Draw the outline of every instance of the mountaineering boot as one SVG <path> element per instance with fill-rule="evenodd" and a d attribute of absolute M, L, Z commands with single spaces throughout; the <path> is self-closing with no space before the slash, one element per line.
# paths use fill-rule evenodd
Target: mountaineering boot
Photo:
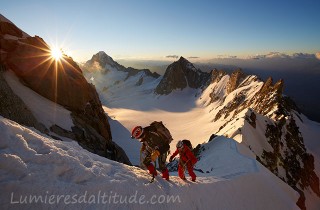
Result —
<path fill-rule="evenodd" d="M 168 182 L 169 178 L 169 173 L 168 169 L 164 169 L 162 172 L 162 178 L 166 179 Z"/>
<path fill-rule="evenodd" d="M 156 176 L 157 176 L 157 172 L 155 168 L 151 163 L 147 168 L 150 174 Z"/>

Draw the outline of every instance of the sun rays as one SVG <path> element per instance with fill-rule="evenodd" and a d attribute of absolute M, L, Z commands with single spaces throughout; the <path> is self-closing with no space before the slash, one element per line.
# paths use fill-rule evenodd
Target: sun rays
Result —
<path fill-rule="evenodd" d="M 47 44 L 44 40 L 38 37 L 34 37 L 34 40 L 21 40 L 21 49 L 27 51 L 21 57 L 23 62 L 29 63 L 27 70 L 25 71 L 25 75 L 31 75 L 38 78 L 38 84 L 37 86 L 41 87 L 42 86 L 47 88 L 52 91 L 51 101 L 58 102 L 61 94 L 62 94 L 61 88 L 67 86 L 79 78 L 81 79 L 81 71 L 71 57 L 66 54 L 64 49 L 61 45 L 50 43 L 52 44 Z"/>
<path fill-rule="evenodd" d="M 51 56 L 54 60 L 58 61 L 62 58 L 63 54 L 61 50 L 62 49 L 60 49 L 56 47 L 52 47 L 51 50 Z"/>

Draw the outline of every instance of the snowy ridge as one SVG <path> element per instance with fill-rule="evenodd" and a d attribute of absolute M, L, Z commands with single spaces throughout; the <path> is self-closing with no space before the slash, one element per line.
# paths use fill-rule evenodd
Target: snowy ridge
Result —
<path fill-rule="evenodd" d="M 187 209 L 191 208 L 210 209 L 214 206 L 219 209 L 299 209 L 296 205 L 297 193 L 252 159 L 240 155 L 234 147 L 240 146 L 232 140 L 221 137 L 215 139 L 206 146 L 208 153 L 204 155 L 198 164 L 205 164 L 209 167 L 214 167 L 209 176 L 198 173 L 198 183 L 185 182 L 176 177 L 172 177 L 170 182 L 157 178 L 154 184 L 144 185 L 150 178 L 145 171 L 138 168 L 124 165 L 101 157 L 84 150 L 74 142 L 64 142 L 53 140 L 34 130 L 29 129 L 7 119 L 0 117 L 0 127 L 1 135 L 0 148 L 1 164 L 0 185 L 3 192 L 0 196 L 0 205 L 2 209 L 44 209 L 60 209 L 64 208 L 73 209 L 103 209 L 107 208 L 118 209 L 150 209 L 150 207 L 160 209 Z M 224 154 L 221 159 L 212 160 L 209 154 Z M 173 196 L 177 198 L 176 202 L 165 202 L 166 196 Z M 36 204 L 34 199 L 30 201 L 30 196 L 38 196 L 39 200 Z M 50 204 L 46 197 L 53 196 Z M 103 192 L 108 197 L 104 197 L 105 204 L 102 198 Z M 212 165 L 208 165 L 210 158 Z M 128 202 L 131 195 L 131 203 Z M 234 161 L 233 158 L 241 161 Z M 56 198 L 60 194 L 60 199 Z"/>
<path fill-rule="evenodd" d="M 238 147 L 236 142 L 232 139 L 227 138 L 223 137 L 217 137 L 201 147 L 202 152 L 200 154 L 200 161 L 196 164 L 196 168 L 200 168 L 205 174 L 209 174 L 228 179 L 240 176 L 249 173 L 258 173 L 259 169 L 258 164 L 256 160 L 243 155 L 238 151 Z M 214 163 L 210 162 L 215 159 Z M 236 164 L 234 165 L 234 161 Z"/>

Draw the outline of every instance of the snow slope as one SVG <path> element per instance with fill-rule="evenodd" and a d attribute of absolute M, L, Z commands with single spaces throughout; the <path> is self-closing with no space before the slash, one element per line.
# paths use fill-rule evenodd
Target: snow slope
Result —
<path fill-rule="evenodd" d="M 237 209 L 299 209 L 295 204 L 298 194 L 254 160 L 240 154 L 237 149 L 240 145 L 231 139 L 219 137 L 205 145 L 206 150 L 197 164 L 212 170 L 208 173 L 197 173 L 198 177 L 197 183 L 185 182 L 176 177 L 171 177 L 171 181 L 167 182 L 159 177 L 151 184 L 145 184 L 150 178 L 145 171 L 137 167 L 124 165 L 101 157 L 84 150 L 74 142 L 64 142 L 54 140 L 32 129 L 27 128 L 7 119 L 0 117 L 0 167 L 0 186 L 2 190 L 0 197 L 0 209 L 119 209 Z"/>
<path fill-rule="evenodd" d="M 153 93 L 161 78 L 150 80 L 140 86 L 135 85 L 141 76 L 130 77 L 129 81 L 121 80 L 125 77 L 124 72 L 119 72 L 114 69 L 106 74 L 101 74 L 101 71 L 91 72 L 85 76 L 88 80 L 93 77 L 95 78 L 92 82 L 96 87 L 105 110 L 112 120 L 110 123 L 114 141 L 124 149 L 133 164 L 139 164 L 139 144 L 133 143 L 129 136 L 132 128 L 137 125 L 146 126 L 154 121 L 163 121 L 170 131 L 174 139 L 171 145 L 171 151 L 175 150 L 175 145 L 178 140 L 185 139 L 190 139 L 194 146 L 206 142 L 212 134 L 217 132 L 221 126 L 230 119 L 220 120 L 214 123 L 213 119 L 220 109 L 227 105 L 233 96 L 237 95 L 240 92 L 246 90 L 249 98 L 253 97 L 255 92 L 257 92 L 263 83 L 255 80 L 256 76 L 248 76 L 242 83 L 242 87 L 233 92 L 228 98 L 223 99 L 226 94 L 227 83 L 230 77 L 226 74 L 220 81 L 210 84 L 203 92 L 198 89 L 186 88 L 182 90 L 176 90 L 168 95 L 157 95 Z M 210 92 L 213 90 L 221 99 L 213 103 L 210 103 Z M 126 130 L 119 131 L 117 128 L 120 123 Z M 110 78 L 116 79 L 117 84 L 110 82 Z"/>
<path fill-rule="evenodd" d="M 161 96 L 140 94 L 140 97 L 144 99 L 142 104 L 141 101 L 136 102 L 129 94 L 123 103 L 129 103 L 133 108 L 109 108 L 114 105 L 112 101 L 103 108 L 112 120 L 109 121 L 113 135 L 113 140 L 124 149 L 133 164 L 138 164 L 140 144 L 131 143 L 133 141 L 137 141 L 130 138 L 132 128 L 137 125 L 146 126 L 155 121 L 162 121 L 170 131 L 174 139 L 171 145 L 171 151 L 175 150 L 176 141 L 183 139 L 190 139 L 195 146 L 200 143 L 206 142 L 212 134 L 212 124 L 210 120 L 210 116 L 206 114 L 206 110 L 199 107 L 194 102 L 197 91 L 190 89 L 186 89 L 182 91 L 176 91 L 166 96 Z M 117 130 L 119 124 L 120 124 L 127 130 Z M 197 125 L 205 125 L 201 127 Z"/>

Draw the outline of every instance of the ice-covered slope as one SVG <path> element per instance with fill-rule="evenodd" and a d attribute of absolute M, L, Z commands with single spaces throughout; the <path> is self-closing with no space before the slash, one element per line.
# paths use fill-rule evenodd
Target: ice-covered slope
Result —
<path fill-rule="evenodd" d="M 171 145 L 171 151 L 175 150 L 175 146 L 177 141 L 185 138 L 190 139 L 193 143 L 195 145 L 206 142 L 212 134 L 212 126 L 215 126 L 210 121 L 210 116 L 205 113 L 207 112 L 194 102 L 197 91 L 188 88 L 182 91 L 176 91 L 166 96 L 159 96 L 142 93 L 133 96 L 129 95 L 122 100 L 123 105 L 118 106 L 117 102 L 110 101 L 104 108 L 106 112 L 112 120 L 109 120 L 111 128 L 113 130 L 113 138 L 126 152 L 133 164 L 139 164 L 139 153 L 140 145 L 136 143 L 137 141 L 130 138 L 130 133 L 132 128 L 137 125 L 146 126 L 155 120 L 162 121 L 170 131 L 174 139 Z M 126 129 L 118 134 L 117 128 L 120 124 Z M 116 105 L 120 108 L 111 108 Z M 141 100 L 134 100 L 138 98 Z M 108 97 L 107 93 L 105 97 Z"/>
<path fill-rule="evenodd" d="M 173 90 L 169 95 L 158 95 L 153 92 L 161 78 L 155 80 L 147 86 L 136 86 L 132 82 L 130 87 L 126 81 L 119 83 L 111 88 L 98 92 L 103 99 L 104 109 L 112 120 L 110 124 L 115 142 L 122 146 L 134 164 L 139 164 L 139 144 L 130 138 L 130 130 L 137 125 L 145 126 L 155 120 L 163 121 L 172 133 L 174 140 L 171 146 L 171 152 L 179 139 L 190 139 L 194 146 L 207 141 L 212 134 L 224 135 L 233 138 L 246 147 L 238 149 L 248 157 L 256 158 L 271 171 L 286 182 L 300 193 L 299 205 L 308 209 L 315 209 L 320 203 L 319 194 L 319 155 L 312 156 L 318 150 L 307 146 L 318 145 L 316 140 L 320 133 L 319 127 L 303 116 L 289 99 L 282 95 L 283 81 L 281 80 L 274 84 L 271 78 L 264 82 L 254 75 L 246 75 L 238 70 L 229 75 L 222 71 L 214 70 L 211 74 L 211 78 L 205 89 L 184 88 L 183 90 Z M 109 76 L 106 73 L 96 85 L 103 84 Z M 121 132 L 116 131 L 119 126 L 123 128 Z"/>
<path fill-rule="evenodd" d="M 0 117 L 0 130 L 1 134 L 0 149 L 0 185 L 2 192 L 0 196 L 0 209 L 116 209 L 246 209 L 299 209 L 295 204 L 298 197 L 297 193 L 253 159 L 247 157 L 240 154 L 237 148 L 242 146 L 232 140 L 222 137 L 218 137 L 204 146 L 205 151 L 197 165 L 210 169 L 210 173 L 198 173 L 198 179 L 197 183 L 186 182 L 174 177 L 168 182 L 158 177 L 154 183 L 145 185 L 150 178 L 145 171 L 139 168 L 129 166 L 100 157 L 83 149 L 73 142 L 56 141 L 34 130 L 26 128 L 10 120 Z"/>

